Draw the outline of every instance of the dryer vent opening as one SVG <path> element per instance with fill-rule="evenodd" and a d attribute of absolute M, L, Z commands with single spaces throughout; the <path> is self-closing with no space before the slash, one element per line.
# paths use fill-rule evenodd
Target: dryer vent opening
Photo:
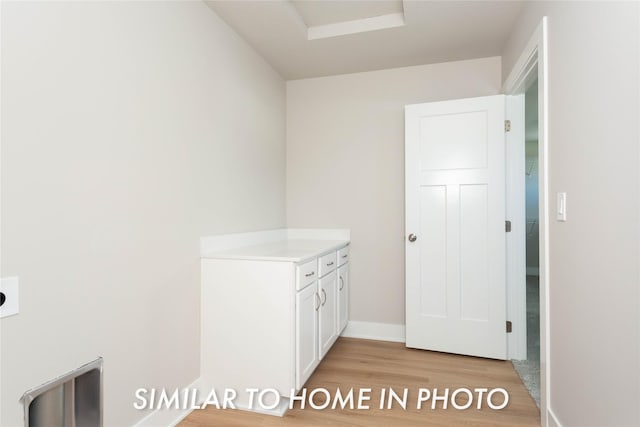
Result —
<path fill-rule="evenodd" d="M 94 361 L 82 366 L 75 370 L 28 391 L 23 396 L 23 401 L 25 408 L 25 427 L 102 427 L 102 381 L 103 359 L 99 358 Z"/>

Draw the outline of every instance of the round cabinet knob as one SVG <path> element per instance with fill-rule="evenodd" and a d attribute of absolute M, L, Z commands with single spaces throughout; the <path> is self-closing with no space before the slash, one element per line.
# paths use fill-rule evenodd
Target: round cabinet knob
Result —
<path fill-rule="evenodd" d="M 409 243 L 410 242 L 415 242 L 417 240 L 417 236 L 413 233 L 408 236 Z"/>

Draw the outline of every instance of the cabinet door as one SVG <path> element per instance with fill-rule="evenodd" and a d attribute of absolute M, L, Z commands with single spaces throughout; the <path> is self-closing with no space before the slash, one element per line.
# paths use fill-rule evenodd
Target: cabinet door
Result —
<path fill-rule="evenodd" d="M 347 325 L 348 321 L 349 293 L 349 263 L 347 263 L 338 268 L 338 335 L 342 332 Z"/>
<path fill-rule="evenodd" d="M 319 357 L 321 360 L 331 347 L 337 338 L 338 334 L 337 325 L 337 297 L 338 281 L 336 271 L 334 271 L 320 279 L 318 283 L 319 287 L 319 293 L 321 304 L 319 311 L 319 329 L 320 351 Z"/>
<path fill-rule="evenodd" d="M 300 389 L 315 369 L 319 363 L 318 354 L 318 312 L 321 302 L 317 293 L 318 287 L 316 282 L 296 293 L 296 388 Z"/>

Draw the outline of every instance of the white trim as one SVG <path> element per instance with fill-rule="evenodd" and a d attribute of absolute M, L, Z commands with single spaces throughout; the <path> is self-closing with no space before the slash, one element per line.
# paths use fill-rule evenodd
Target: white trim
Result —
<path fill-rule="evenodd" d="M 511 121 L 511 131 L 505 134 L 505 152 L 506 168 L 505 172 L 506 192 L 506 219 L 510 220 L 512 225 L 511 232 L 506 234 L 506 263 L 507 319 L 512 322 L 512 333 L 507 334 L 507 359 L 526 360 L 527 356 L 526 280 L 526 253 L 525 188 L 525 103 L 524 94 L 506 95 L 505 104 L 505 118 Z"/>
<path fill-rule="evenodd" d="M 405 325 L 399 324 L 393 324 L 357 321 L 349 321 L 341 336 L 346 337 L 365 339 L 386 341 L 399 342 L 405 343 Z"/>
<path fill-rule="evenodd" d="M 531 82 L 537 78 L 538 82 L 538 116 L 539 142 L 538 146 L 539 176 L 539 200 L 540 278 L 540 339 L 541 383 L 541 427 L 553 427 L 553 415 L 550 409 L 550 355 L 549 288 L 551 284 L 549 270 L 549 228 L 548 149 L 549 144 L 548 133 L 548 28 L 547 17 L 543 17 L 509 75 L 503 86 L 503 93 L 508 94 L 522 93 Z"/>
<path fill-rule="evenodd" d="M 550 409 L 548 411 L 548 427 L 562 427 L 562 425 L 557 418 L 554 412 Z"/>
<path fill-rule="evenodd" d="M 345 35 L 398 27 L 405 25 L 404 13 L 400 12 L 371 17 L 321 25 L 307 27 L 307 39 L 312 40 L 328 38 Z"/>
<path fill-rule="evenodd" d="M 163 408 L 161 409 L 157 409 L 150 413 L 132 427 L 174 427 L 190 414 L 194 409 L 185 409 L 181 408 L 179 409 L 171 408 L 167 409 Z M 189 385 L 183 388 L 191 390 L 196 388 L 199 392 L 199 396 L 206 396 L 207 392 L 203 393 L 205 390 L 202 380 L 199 378 Z"/>
<path fill-rule="evenodd" d="M 538 77 L 534 72 L 539 60 L 538 55 L 539 44 L 542 34 L 543 26 L 546 33 L 546 17 L 543 17 L 541 22 L 532 35 L 526 46 L 511 71 L 508 77 L 505 81 L 502 88 L 502 92 L 507 95 L 524 93 L 533 81 Z"/>
<path fill-rule="evenodd" d="M 539 267 L 527 267 L 526 270 L 526 275 L 529 276 L 539 276 Z"/>
<path fill-rule="evenodd" d="M 254 407 L 250 407 L 246 405 L 234 402 L 237 410 L 268 415 L 273 416 L 283 417 L 289 409 L 291 403 L 291 399 L 286 397 L 281 396 L 280 400 L 277 406 L 273 409 L 267 409 L 263 408 L 258 405 Z"/>

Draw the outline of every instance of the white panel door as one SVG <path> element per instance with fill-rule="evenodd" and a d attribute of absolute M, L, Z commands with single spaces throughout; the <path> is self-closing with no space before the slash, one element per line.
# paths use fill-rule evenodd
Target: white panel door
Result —
<path fill-rule="evenodd" d="M 406 346 L 416 348 L 501 359 L 506 359 L 505 219 L 504 95 L 411 105 L 405 107 L 406 263 Z"/>

